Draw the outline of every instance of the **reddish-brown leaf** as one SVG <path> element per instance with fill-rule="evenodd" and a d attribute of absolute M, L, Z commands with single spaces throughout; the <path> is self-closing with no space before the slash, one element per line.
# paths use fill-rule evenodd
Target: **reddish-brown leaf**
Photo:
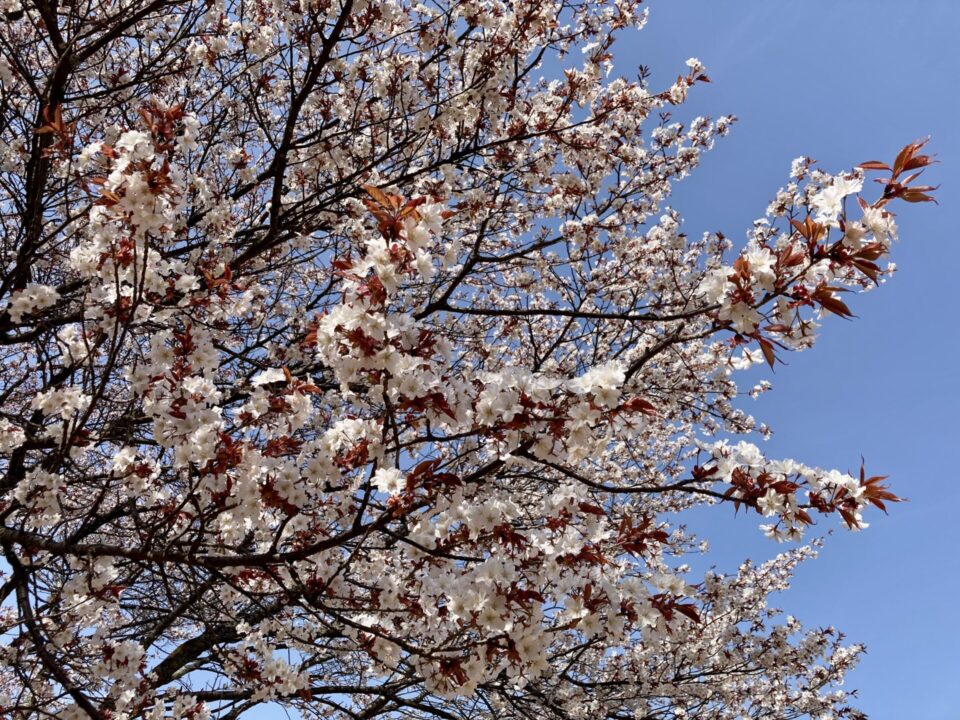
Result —
<path fill-rule="evenodd" d="M 861 169 L 868 170 L 877 170 L 892 171 L 892 169 L 886 164 L 879 161 L 868 161 L 855 166 Z"/>

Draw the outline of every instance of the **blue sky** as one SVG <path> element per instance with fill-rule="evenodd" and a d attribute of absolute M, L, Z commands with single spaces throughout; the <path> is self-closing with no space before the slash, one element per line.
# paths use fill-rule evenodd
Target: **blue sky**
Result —
<path fill-rule="evenodd" d="M 960 583 L 960 487 L 951 448 L 957 449 L 959 389 L 955 357 L 960 347 L 954 323 L 960 251 L 954 230 L 960 223 L 960 137 L 957 133 L 960 2 L 953 0 L 892 1 L 888 0 L 652 0 L 648 29 L 615 47 L 616 72 L 630 76 L 638 63 L 650 66 L 655 88 L 673 81 L 689 56 L 701 58 L 713 83 L 692 90 L 686 107 L 694 114 L 739 116 L 732 133 L 704 158 L 703 167 L 677 187 L 672 204 L 685 216 L 688 235 L 716 229 L 738 240 L 787 178 L 791 159 L 802 154 L 816 158 L 824 169 L 833 173 L 869 159 L 890 160 L 902 145 L 929 134 L 940 163 L 927 172 L 941 204 L 898 207 L 901 240 L 893 252 L 900 271 L 883 289 L 852 299 L 855 321 L 828 320 L 813 351 L 790 355 L 771 377 L 773 390 L 745 407 L 773 426 L 776 435 L 762 447 L 771 457 L 787 456 L 818 466 L 856 470 L 862 453 L 871 472 L 890 475 L 894 490 L 911 501 L 868 517 L 872 527 L 861 533 L 835 532 L 818 560 L 801 568 L 793 588 L 776 603 L 809 625 L 834 625 L 868 647 L 868 653 L 848 684 L 860 688 L 861 706 L 875 720 L 956 718 L 955 688 L 960 681 L 960 620 L 955 606 Z M 777 550 L 758 535 L 756 515 L 733 519 L 716 508 L 707 534 L 714 539 L 714 563 L 732 570 L 741 558 Z"/>

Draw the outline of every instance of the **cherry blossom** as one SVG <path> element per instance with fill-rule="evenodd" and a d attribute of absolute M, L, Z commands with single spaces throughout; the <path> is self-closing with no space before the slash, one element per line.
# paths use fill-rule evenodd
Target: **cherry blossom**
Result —
<path fill-rule="evenodd" d="M 670 191 L 734 125 L 733 117 L 680 119 L 680 105 L 710 78 L 692 57 L 665 88 L 617 62 L 616 49 L 647 24 L 641 1 L 512 3 L 337 0 L 94 3 L 84 6 L 0 0 L 0 252 L 0 340 L 5 368 L 0 383 L 1 714 L 22 718 L 228 720 L 271 702 L 310 718 L 818 718 L 862 718 L 842 681 L 863 650 L 832 627 L 808 629 L 772 604 L 800 563 L 815 558 L 827 527 L 861 528 L 899 499 L 883 476 L 818 468 L 815 459 L 768 458 L 757 443 L 772 430 L 743 409 L 771 383 L 742 372 L 814 345 L 818 327 L 890 277 L 896 203 L 932 200 L 916 176 L 933 161 L 920 140 L 887 164 L 874 160 L 832 175 L 803 157 L 741 243 L 717 231 L 694 237 L 669 202 Z M 696 575 L 689 562 L 710 546 L 686 527 L 684 513 L 697 506 L 788 544 L 771 559 Z"/>

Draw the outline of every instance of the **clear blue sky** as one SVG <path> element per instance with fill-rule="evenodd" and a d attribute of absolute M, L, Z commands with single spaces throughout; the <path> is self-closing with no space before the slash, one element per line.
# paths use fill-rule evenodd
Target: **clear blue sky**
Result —
<path fill-rule="evenodd" d="M 960 616 L 956 600 L 960 584 L 960 483 L 953 454 L 958 444 L 960 389 L 955 358 L 960 347 L 956 322 L 960 249 L 955 230 L 960 224 L 960 157 L 958 71 L 960 64 L 960 2 L 956 0 L 782 0 L 650 0 L 650 23 L 642 33 L 615 47 L 616 72 L 629 76 L 636 64 L 650 65 L 655 87 L 674 80 L 687 57 L 700 57 L 713 81 L 692 91 L 687 105 L 696 115 L 736 114 L 741 120 L 705 159 L 701 168 L 676 188 L 673 204 L 686 217 L 688 234 L 717 229 L 738 240 L 787 177 L 791 159 L 804 153 L 832 173 L 869 159 L 890 160 L 901 145 L 928 134 L 941 163 L 928 171 L 941 205 L 899 206 L 901 240 L 893 252 L 900 271 L 883 289 L 852 299 L 853 323 L 831 318 L 812 352 L 790 355 L 772 378 L 774 390 L 745 406 L 774 427 L 775 436 L 763 446 L 770 456 L 789 456 L 813 465 L 855 470 L 862 452 L 871 471 L 890 475 L 896 492 L 911 499 L 889 514 L 870 513 L 871 528 L 859 534 L 836 532 L 818 560 L 802 568 L 793 588 L 775 603 L 811 626 L 834 624 L 869 651 L 848 684 L 860 688 L 861 706 L 874 720 L 958 718 L 956 690 L 960 685 Z M 716 518 L 714 560 L 732 570 L 740 557 L 776 549 L 758 536 L 756 515 Z"/>

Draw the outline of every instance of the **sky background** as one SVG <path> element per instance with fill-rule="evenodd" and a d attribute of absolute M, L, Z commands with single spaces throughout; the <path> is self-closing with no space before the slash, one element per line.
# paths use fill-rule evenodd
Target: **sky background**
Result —
<path fill-rule="evenodd" d="M 739 116 L 730 136 L 720 140 L 695 173 L 676 187 L 671 204 L 685 216 L 688 235 L 718 230 L 738 241 L 786 181 L 792 158 L 808 154 L 830 173 L 873 159 L 890 162 L 902 145 L 927 135 L 940 163 L 927 171 L 940 205 L 895 205 L 902 238 L 892 254 L 900 270 L 881 289 L 849 300 L 856 320 L 826 319 L 818 344 L 809 352 L 788 355 L 772 376 L 773 390 L 743 406 L 775 429 L 774 438 L 760 445 L 770 457 L 790 457 L 813 465 L 856 471 L 862 453 L 872 474 L 889 474 L 894 491 L 911 502 L 893 507 L 889 516 L 869 511 L 870 528 L 860 533 L 834 532 L 818 560 L 802 566 L 791 589 L 775 603 L 810 626 L 834 625 L 869 651 L 846 685 L 860 689 L 860 706 L 874 720 L 935 720 L 960 718 L 956 695 L 960 680 L 960 620 L 956 601 L 960 584 L 960 485 L 954 457 L 958 444 L 960 392 L 955 357 L 960 347 L 956 325 L 960 252 L 954 228 L 960 227 L 960 138 L 957 133 L 960 4 L 957 0 L 651 0 L 649 26 L 615 45 L 615 74 L 631 77 L 637 64 L 651 67 L 653 89 L 670 85 L 692 55 L 704 62 L 712 83 L 692 89 L 683 114 Z M 732 519 L 715 507 L 708 531 L 717 568 L 732 571 L 743 557 L 768 556 L 779 549 L 760 535 L 756 514 Z M 836 526 L 825 520 L 816 529 Z"/>

